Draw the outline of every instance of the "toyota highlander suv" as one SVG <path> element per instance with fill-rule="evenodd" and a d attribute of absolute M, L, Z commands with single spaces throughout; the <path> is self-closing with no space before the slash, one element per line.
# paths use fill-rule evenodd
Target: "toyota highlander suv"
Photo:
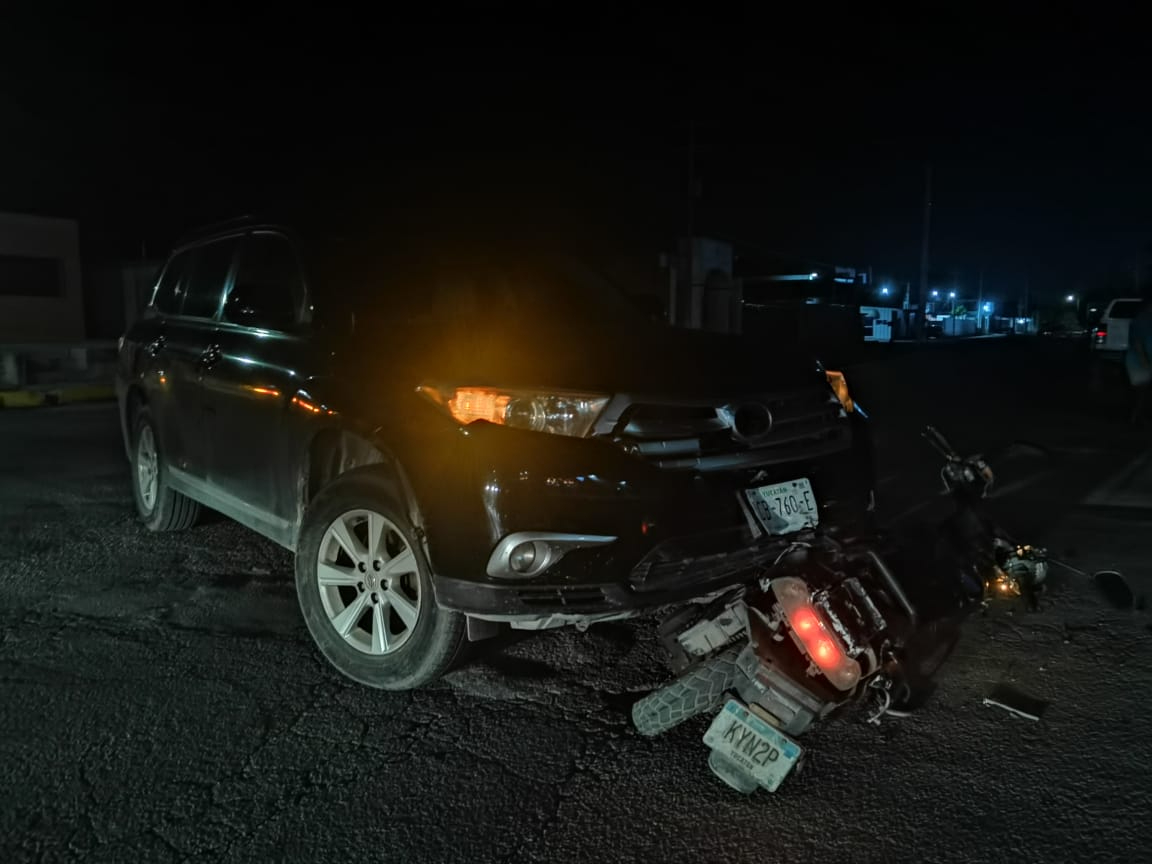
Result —
<path fill-rule="evenodd" d="M 384 254 L 381 241 L 311 235 L 276 224 L 245 221 L 203 231 L 177 247 L 160 274 L 147 310 L 121 340 L 116 390 L 138 513 L 150 530 L 190 529 L 201 507 L 213 508 L 295 553 L 295 581 L 303 618 L 320 651 L 340 672 L 366 685 L 395 689 L 417 687 L 443 674 L 464 645 L 508 626 L 531 629 L 615 619 L 709 595 L 755 578 L 804 530 L 848 536 L 870 525 L 873 479 L 866 422 L 840 373 L 824 369 L 794 345 L 745 343 L 738 337 L 679 330 L 653 321 L 587 266 L 571 258 L 497 245 L 404 242 L 404 254 Z"/>

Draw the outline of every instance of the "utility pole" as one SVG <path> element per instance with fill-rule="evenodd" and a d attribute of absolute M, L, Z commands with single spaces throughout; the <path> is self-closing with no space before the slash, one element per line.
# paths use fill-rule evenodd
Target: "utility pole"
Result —
<path fill-rule="evenodd" d="M 922 242 L 920 268 L 920 278 L 917 307 L 917 341 L 924 342 L 927 338 L 925 309 L 928 290 L 930 224 L 931 208 L 932 164 L 928 161 L 925 166 L 925 191 L 922 233 Z"/>
<path fill-rule="evenodd" d="M 1030 321 L 1030 296 L 1029 298 L 1030 289 L 1029 280 L 1027 275 L 1024 280 L 1023 295 L 1023 308 L 1024 306 L 1023 316 L 1026 320 L 1026 324 L 1025 326 L 1029 328 L 1029 332 L 1031 332 Z"/>
<path fill-rule="evenodd" d="M 976 312 L 978 328 L 982 334 L 984 330 L 983 321 L 984 310 L 983 305 L 983 270 L 981 268 L 978 276 L 978 299 Z"/>
<path fill-rule="evenodd" d="M 695 119 L 692 111 L 693 99 L 689 103 L 688 117 L 689 129 L 688 154 L 688 194 L 685 244 L 681 254 L 684 270 L 684 278 L 681 284 L 677 286 L 677 293 L 681 296 L 677 297 L 676 324 L 691 327 L 693 319 L 695 294 L 694 271 L 694 252 L 696 180 L 696 134 Z"/>

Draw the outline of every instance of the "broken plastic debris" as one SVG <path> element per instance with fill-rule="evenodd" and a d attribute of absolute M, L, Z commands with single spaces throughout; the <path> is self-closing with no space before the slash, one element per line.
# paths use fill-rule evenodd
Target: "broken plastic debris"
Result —
<path fill-rule="evenodd" d="M 1027 695 L 1006 684 L 997 684 L 983 700 L 984 706 L 992 706 L 1001 708 L 1016 716 L 1031 720 L 1038 721 L 1050 703 Z"/>

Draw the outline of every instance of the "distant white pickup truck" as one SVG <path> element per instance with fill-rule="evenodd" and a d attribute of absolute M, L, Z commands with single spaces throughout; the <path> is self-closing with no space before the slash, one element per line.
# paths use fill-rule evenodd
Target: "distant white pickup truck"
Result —
<path fill-rule="evenodd" d="M 1092 347 L 1094 354 L 1098 359 L 1122 361 L 1129 345 L 1129 334 L 1131 323 L 1143 306 L 1145 301 L 1139 298 L 1116 298 L 1108 303 L 1100 320 L 1093 330 Z"/>

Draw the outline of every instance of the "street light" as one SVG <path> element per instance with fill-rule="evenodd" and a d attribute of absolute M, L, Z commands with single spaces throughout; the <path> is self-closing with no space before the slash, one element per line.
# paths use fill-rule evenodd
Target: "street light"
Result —
<path fill-rule="evenodd" d="M 931 291 L 931 295 L 934 299 L 939 297 L 939 292 L 936 288 Z"/>
<path fill-rule="evenodd" d="M 882 296 L 888 296 L 890 292 L 890 288 L 886 285 L 881 287 L 880 292 Z"/>
<path fill-rule="evenodd" d="M 983 311 L 986 313 L 990 313 L 992 310 L 992 304 L 988 302 L 983 304 Z"/>
<path fill-rule="evenodd" d="M 1075 302 L 1075 296 L 1071 294 L 1070 294 L 1065 297 L 1065 301 L 1069 303 L 1071 303 Z"/>
<path fill-rule="evenodd" d="M 948 295 L 949 299 L 955 299 L 956 297 L 956 291 L 952 290 L 954 291 L 950 291 Z"/>

